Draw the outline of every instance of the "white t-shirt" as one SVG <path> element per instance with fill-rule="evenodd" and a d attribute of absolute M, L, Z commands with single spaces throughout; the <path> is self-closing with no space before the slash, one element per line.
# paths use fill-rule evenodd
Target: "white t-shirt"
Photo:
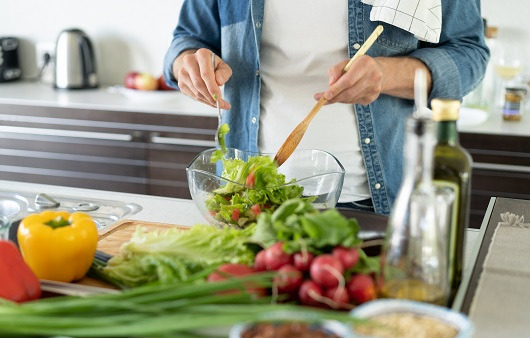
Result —
<path fill-rule="evenodd" d="M 259 146 L 261 152 L 275 153 L 292 130 L 310 111 L 316 103 L 314 93 L 327 91 L 328 86 L 328 70 L 338 62 L 348 59 L 348 39 L 347 0 L 306 0 L 302 1 L 284 0 L 266 0 L 260 51 L 261 99 Z M 356 118 L 353 105 L 336 103 L 322 107 L 313 120 L 297 149 L 318 149 L 328 151 L 338 158 L 346 170 L 345 181 L 339 202 L 349 202 L 370 198 L 365 167 L 360 149 Z"/>

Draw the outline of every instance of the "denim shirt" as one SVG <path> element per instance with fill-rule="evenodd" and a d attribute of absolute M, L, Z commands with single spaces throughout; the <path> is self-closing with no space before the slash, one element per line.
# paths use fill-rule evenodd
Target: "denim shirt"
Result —
<path fill-rule="evenodd" d="M 227 146 L 258 152 L 258 132 L 260 116 L 260 44 L 264 11 L 264 0 L 185 0 L 181 9 L 179 20 L 164 62 L 164 78 L 173 86 L 177 86 L 172 71 L 173 60 L 184 50 L 191 49 L 207 48 L 219 55 L 233 69 L 233 75 L 225 85 L 224 92 L 225 99 L 231 104 L 232 109 L 223 113 L 223 123 L 229 123 L 231 131 L 226 138 Z M 384 25 L 384 31 L 367 53 L 371 56 L 408 56 L 420 59 L 430 69 L 432 77 L 432 88 L 428 98 L 451 98 L 460 99 L 474 88 L 482 79 L 489 56 L 489 52 L 483 37 L 483 23 L 481 17 L 479 0 L 442 0 L 443 25 L 439 44 L 432 44 L 419 41 L 413 34 L 385 23 L 369 21 L 371 6 L 364 4 L 359 0 L 347 0 L 348 8 L 349 54 L 351 58 L 356 51 L 354 47 L 362 44 L 378 24 Z M 361 148 L 364 159 L 375 213 L 389 214 L 401 183 L 403 172 L 403 143 L 406 117 L 413 111 L 413 101 L 382 94 L 370 105 L 355 105 Z M 310 31 L 308 33 L 308 43 L 312 43 Z"/>

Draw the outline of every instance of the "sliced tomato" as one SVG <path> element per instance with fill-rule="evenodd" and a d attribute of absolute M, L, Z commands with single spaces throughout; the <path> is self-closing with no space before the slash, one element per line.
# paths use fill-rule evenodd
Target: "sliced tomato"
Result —
<path fill-rule="evenodd" d="M 237 222 L 240 216 L 240 210 L 236 208 L 232 212 L 232 220 L 236 221 Z"/>
<path fill-rule="evenodd" d="M 253 187 L 255 186 L 255 176 L 254 172 L 251 171 L 247 177 L 245 183 L 246 186 Z"/>
<path fill-rule="evenodd" d="M 260 205 L 256 204 L 254 205 L 253 205 L 250 209 L 254 215 L 258 216 L 261 212 L 261 210 Z"/>

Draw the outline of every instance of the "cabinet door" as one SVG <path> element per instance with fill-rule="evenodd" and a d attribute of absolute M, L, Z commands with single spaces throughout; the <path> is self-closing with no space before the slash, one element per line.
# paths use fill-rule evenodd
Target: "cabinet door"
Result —
<path fill-rule="evenodd" d="M 55 108 L 29 107 L 14 106 L 10 107 L 1 106 L 0 113 L 0 179 L 86 188 L 137 193 L 147 193 L 147 177 L 146 144 L 142 141 L 141 132 L 133 129 L 118 128 L 104 118 L 103 114 L 88 115 L 86 111 Z"/>
<path fill-rule="evenodd" d="M 499 135 L 461 133 L 460 138 L 461 144 L 469 151 L 473 159 L 472 186 L 470 217 L 470 227 L 479 228 L 481 224 L 491 197 L 499 197 L 523 199 L 530 199 L 530 137 Z"/>
<path fill-rule="evenodd" d="M 216 146 L 214 139 L 217 123 L 217 119 L 208 117 L 196 117 L 193 121 L 196 126 L 190 126 L 189 121 L 184 121 L 178 118 L 173 118 L 171 122 L 178 131 L 166 128 L 166 132 L 154 132 L 150 134 L 149 141 L 149 153 L 148 157 L 149 163 L 149 194 L 170 197 L 187 198 L 191 198 L 187 179 L 186 168 L 200 152 Z"/>

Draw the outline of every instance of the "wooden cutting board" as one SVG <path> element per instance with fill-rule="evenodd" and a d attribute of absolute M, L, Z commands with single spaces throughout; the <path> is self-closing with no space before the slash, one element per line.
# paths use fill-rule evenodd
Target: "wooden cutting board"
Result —
<path fill-rule="evenodd" d="M 124 220 L 113 225 L 99 232 L 98 246 L 97 249 L 111 255 L 118 255 L 121 245 L 129 241 L 132 235 L 138 226 L 142 226 L 148 231 L 155 231 L 166 230 L 170 228 L 176 228 L 184 230 L 190 229 L 188 226 L 184 226 L 172 224 L 152 222 L 133 220 Z"/>
<path fill-rule="evenodd" d="M 184 226 L 172 224 L 152 222 L 133 220 L 123 220 L 99 232 L 98 246 L 97 249 L 111 255 L 116 255 L 119 253 L 121 245 L 129 241 L 132 235 L 138 226 L 142 226 L 148 231 L 157 231 L 166 230 L 170 228 L 176 228 L 184 230 L 190 229 L 188 226 Z M 116 287 L 104 282 L 90 277 L 86 277 L 76 283 L 80 284 L 101 287 L 114 288 Z"/>

